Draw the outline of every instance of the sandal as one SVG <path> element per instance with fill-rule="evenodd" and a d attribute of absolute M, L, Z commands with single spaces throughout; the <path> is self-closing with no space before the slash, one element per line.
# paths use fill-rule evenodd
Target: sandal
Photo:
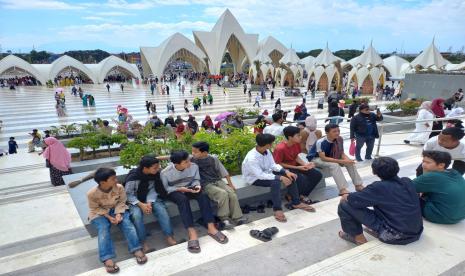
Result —
<path fill-rule="evenodd" d="M 226 236 L 220 231 L 218 231 L 214 234 L 208 233 L 208 235 L 221 244 L 225 244 L 228 243 L 228 239 L 227 236 Z"/>
<path fill-rule="evenodd" d="M 250 230 L 249 234 L 254 238 L 255 238 L 261 241 L 266 242 L 271 241 L 271 236 L 266 235 L 264 232 L 257 230 Z"/>
<path fill-rule="evenodd" d="M 141 251 L 139 251 L 143 254 L 141 255 L 137 255 L 137 252 L 134 253 L 134 255 L 138 264 L 141 265 L 145 264 L 147 261 L 148 260 L 145 254 Z"/>
<path fill-rule="evenodd" d="M 271 239 L 271 237 L 278 233 L 279 231 L 280 230 L 276 227 L 271 227 L 264 229 L 262 232 Z"/>
<path fill-rule="evenodd" d="M 301 204 L 291 206 L 296 209 L 300 209 L 308 212 L 316 212 L 315 208 L 309 205 L 303 203 L 299 203 Z"/>
<path fill-rule="evenodd" d="M 187 243 L 187 247 L 189 252 L 192 253 L 200 253 L 201 251 L 200 245 L 198 240 L 189 240 Z"/>
<path fill-rule="evenodd" d="M 113 264 L 109 265 L 110 264 L 105 264 L 105 263 L 104 261 L 104 266 L 107 273 L 111 274 L 115 274 L 119 272 L 119 270 L 120 270 L 118 266 L 113 262 Z"/>
<path fill-rule="evenodd" d="M 365 227 L 364 226 L 364 230 L 363 228 L 364 232 L 365 232 L 372 236 L 376 238 L 379 238 L 379 233 L 369 228 Z"/>
<path fill-rule="evenodd" d="M 340 238 L 344 240 L 352 243 L 358 246 L 359 245 L 361 245 L 361 243 L 358 243 L 353 236 L 350 235 L 342 231 L 338 231 L 340 232 L 338 234 Z"/>
<path fill-rule="evenodd" d="M 284 211 L 275 211 L 274 216 L 275 219 L 279 222 L 287 222 L 287 220 L 283 212 Z"/>

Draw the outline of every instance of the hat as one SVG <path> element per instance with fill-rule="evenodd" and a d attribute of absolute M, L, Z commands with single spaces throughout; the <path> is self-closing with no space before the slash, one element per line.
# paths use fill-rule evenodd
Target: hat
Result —
<path fill-rule="evenodd" d="M 362 110 L 370 108 L 369 107 L 369 105 L 367 104 L 362 104 L 359 106 L 359 110 Z"/>

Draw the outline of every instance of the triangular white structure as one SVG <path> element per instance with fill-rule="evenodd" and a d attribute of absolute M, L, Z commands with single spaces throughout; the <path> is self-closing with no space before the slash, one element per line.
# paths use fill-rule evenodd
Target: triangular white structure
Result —
<path fill-rule="evenodd" d="M 268 37 L 261 41 L 260 42 L 258 47 L 258 51 L 263 53 L 269 56 L 272 60 L 274 66 L 276 67 L 279 65 L 279 61 L 284 55 L 287 51 L 288 49 L 279 41 L 273 37 L 272 36 L 268 36 Z"/>
<path fill-rule="evenodd" d="M 397 80 L 404 79 L 405 77 L 405 71 L 406 63 L 408 66 L 409 62 L 408 61 L 396 55 L 393 55 L 383 60 L 383 65 L 387 70 L 391 76 L 391 80 Z"/>
<path fill-rule="evenodd" d="M 419 69 L 443 70 L 445 66 L 449 63 L 447 60 L 443 58 L 439 51 L 436 47 L 433 38 L 433 40 L 429 46 L 418 56 L 411 62 L 412 67 Z"/>
<path fill-rule="evenodd" d="M 308 55 L 310 56 L 304 57 L 306 58 L 301 59 L 301 62 L 307 72 L 309 72 L 313 66 L 314 65 L 315 57 Z"/>
<path fill-rule="evenodd" d="M 288 66 L 301 64 L 300 63 L 300 59 L 297 55 L 294 49 L 290 48 L 279 61 L 280 64 L 284 64 Z"/>
<path fill-rule="evenodd" d="M 358 65 L 369 67 L 373 67 L 380 66 L 383 64 L 383 60 L 374 48 L 372 44 L 370 42 L 370 46 L 359 56 L 355 62 Z"/>
<path fill-rule="evenodd" d="M 328 46 L 328 44 L 326 44 L 326 46 L 320 54 L 316 57 L 314 61 L 314 65 L 315 67 L 320 66 L 327 67 L 341 60 L 341 59 L 335 56 L 330 50 Z"/>
<path fill-rule="evenodd" d="M 254 62 L 257 61 L 261 64 L 271 64 L 272 62 L 271 58 L 264 52 L 263 51 L 259 51 L 259 53 L 255 56 L 253 60 Z"/>
<path fill-rule="evenodd" d="M 98 80 L 97 76 L 85 65 L 81 62 L 67 55 L 63 55 L 54 61 L 50 64 L 32 64 L 47 80 L 54 80 L 62 71 L 67 69 L 71 69 L 83 74 L 93 82 L 91 83 L 97 84 Z"/>
<path fill-rule="evenodd" d="M 235 70 L 241 72 L 244 58 L 247 58 L 251 62 L 257 53 L 258 43 L 258 34 L 246 34 L 232 13 L 227 9 L 221 16 L 213 28 L 211 32 L 195 31 L 193 33 L 196 45 L 204 52 L 208 59 L 208 66 L 211 74 L 219 74 L 220 72 L 222 59 L 226 51 L 228 51 L 231 57 Z"/>

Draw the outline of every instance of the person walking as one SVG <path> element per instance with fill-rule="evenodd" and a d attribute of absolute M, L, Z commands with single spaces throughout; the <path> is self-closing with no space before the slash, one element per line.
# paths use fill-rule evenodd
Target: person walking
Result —
<path fill-rule="evenodd" d="M 253 107 L 255 107 L 255 105 L 259 105 L 257 106 L 260 107 L 260 103 L 261 97 L 258 92 L 257 95 L 255 99 L 255 104 L 254 102 Z"/>
<path fill-rule="evenodd" d="M 63 180 L 62 176 L 67 175 L 72 173 L 70 166 L 71 160 L 71 155 L 62 143 L 53 137 L 49 137 L 43 140 L 46 147 L 42 155 L 46 160 L 46 165 L 49 169 L 50 174 L 50 178 L 52 185 L 57 186 L 65 184 Z"/>
<path fill-rule="evenodd" d="M 431 101 L 424 101 L 421 105 L 419 110 L 417 114 L 417 121 L 424 121 L 415 123 L 415 128 L 414 132 L 410 134 L 404 142 L 404 143 L 408 144 L 411 142 L 417 142 L 421 144 L 425 144 L 429 137 L 431 133 L 433 123 L 434 115 L 431 109 Z M 423 120 L 432 120 L 426 122 Z"/>
<path fill-rule="evenodd" d="M 359 108 L 359 113 L 353 117 L 350 123 L 350 139 L 356 142 L 356 150 L 355 157 L 358 162 L 364 161 L 360 157 L 361 149 L 365 143 L 366 145 L 366 149 L 365 160 L 372 160 L 372 153 L 376 137 L 379 138 L 378 128 L 376 122 L 378 121 L 382 121 L 383 117 L 381 113 L 377 108 L 377 114 L 370 112 L 368 104 L 361 104 Z"/>
<path fill-rule="evenodd" d="M 150 113 L 151 102 L 146 101 L 145 105 L 146 107 L 146 109 L 148 113 L 149 115 Z"/>
<path fill-rule="evenodd" d="M 109 94 L 110 90 L 110 86 L 109 83 L 106 84 L 107 91 Z"/>
<path fill-rule="evenodd" d="M 124 87 L 123 83 L 120 84 L 121 90 L 121 92 L 124 93 Z"/>
<path fill-rule="evenodd" d="M 184 101 L 184 110 L 187 112 L 185 113 L 189 113 L 188 105 L 188 101 L 186 98 Z"/>

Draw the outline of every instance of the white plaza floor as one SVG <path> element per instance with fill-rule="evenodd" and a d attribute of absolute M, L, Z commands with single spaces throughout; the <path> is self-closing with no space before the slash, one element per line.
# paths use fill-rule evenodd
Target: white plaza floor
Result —
<path fill-rule="evenodd" d="M 195 256 L 187 252 L 185 243 L 172 247 L 166 247 L 157 226 L 150 228 L 152 234 L 150 242 L 158 250 L 148 255 L 150 261 L 143 266 L 138 266 L 129 254 L 121 236 L 115 237 L 115 244 L 122 275 L 288 275 L 390 275 L 464 275 L 465 267 L 464 234 L 465 222 L 451 227 L 425 223 L 425 233 L 418 242 L 407 246 L 389 246 L 372 239 L 364 246 L 356 247 L 338 238 L 339 223 L 337 217 L 337 204 L 336 189 L 333 179 L 326 178 L 327 187 L 312 194 L 313 199 L 324 200 L 316 205 L 317 213 L 306 213 L 295 210 L 287 212 L 288 224 L 277 223 L 270 215 L 270 209 L 264 214 L 251 213 L 252 222 L 226 232 L 231 241 L 223 247 L 204 235 L 201 239 L 202 253 Z M 2 107 L 0 111 L 0 119 L 5 123 L 0 135 L 0 146 L 5 147 L 9 136 L 16 136 L 21 145 L 20 154 L 0 157 L 0 257 L 0 275 L 106 275 L 97 258 L 97 239 L 90 237 L 84 228 L 71 199 L 65 187 L 52 187 L 49 180 L 49 173 L 42 158 L 35 153 L 26 153 L 27 134 L 33 127 L 42 130 L 54 124 L 80 122 L 95 118 L 109 119 L 116 116 L 116 105 L 121 104 L 128 107 L 131 114 L 141 122 L 147 119 L 145 100 L 156 102 L 160 117 L 166 117 L 166 102 L 169 98 L 175 106 L 177 112 L 185 117 L 182 107 L 184 97 L 172 86 L 169 97 L 160 95 L 151 96 L 148 87 L 126 87 L 123 95 L 115 85 L 109 95 L 103 86 L 84 86 L 85 93 L 91 93 L 96 97 L 96 109 L 83 108 L 80 99 L 67 94 L 68 118 L 58 120 L 54 108 L 53 89 L 38 87 L 20 88 L 14 92 L 7 89 L 0 90 Z M 384 136 L 380 155 L 396 157 L 401 167 L 401 176 L 413 177 L 420 158 L 421 147 L 413 145 L 398 145 L 405 135 L 396 134 Z M 241 88 L 229 89 L 229 94 L 224 97 L 220 88 L 214 87 L 214 105 L 192 113 L 200 121 L 206 114 L 215 115 L 235 106 L 251 107 L 252 103 L 247 103 Z M 264 228 L 276 225 L 281 230 L 273 241 L 266 243 L 250 238 L 249 229 Z M 363 181 L 368 184 L 375 180 L 367 163 L 358 163 Z M 328 112 L 316 110 L 316 100 L 308 100 L 309 112 L 323 119 Z M 287 96 L 283 101 L 285 110 L 291 110 L 301 99 Z M 176 238 L 186 237 L 180 221 L 174 219 Z M 268 99 L 263 102 L 263 107 L 272 110 L 273 102 Z M 192 98 L 187 92 L 185 97 L 192 103 Z M 277 99 L 280 89 L 275 90 Z M 319 122 L 320 129 L 325 124 Z M 347 135 L 347 127 L 342 130 Z M 348 127 L 345 121 L 342 126 Z"/>

